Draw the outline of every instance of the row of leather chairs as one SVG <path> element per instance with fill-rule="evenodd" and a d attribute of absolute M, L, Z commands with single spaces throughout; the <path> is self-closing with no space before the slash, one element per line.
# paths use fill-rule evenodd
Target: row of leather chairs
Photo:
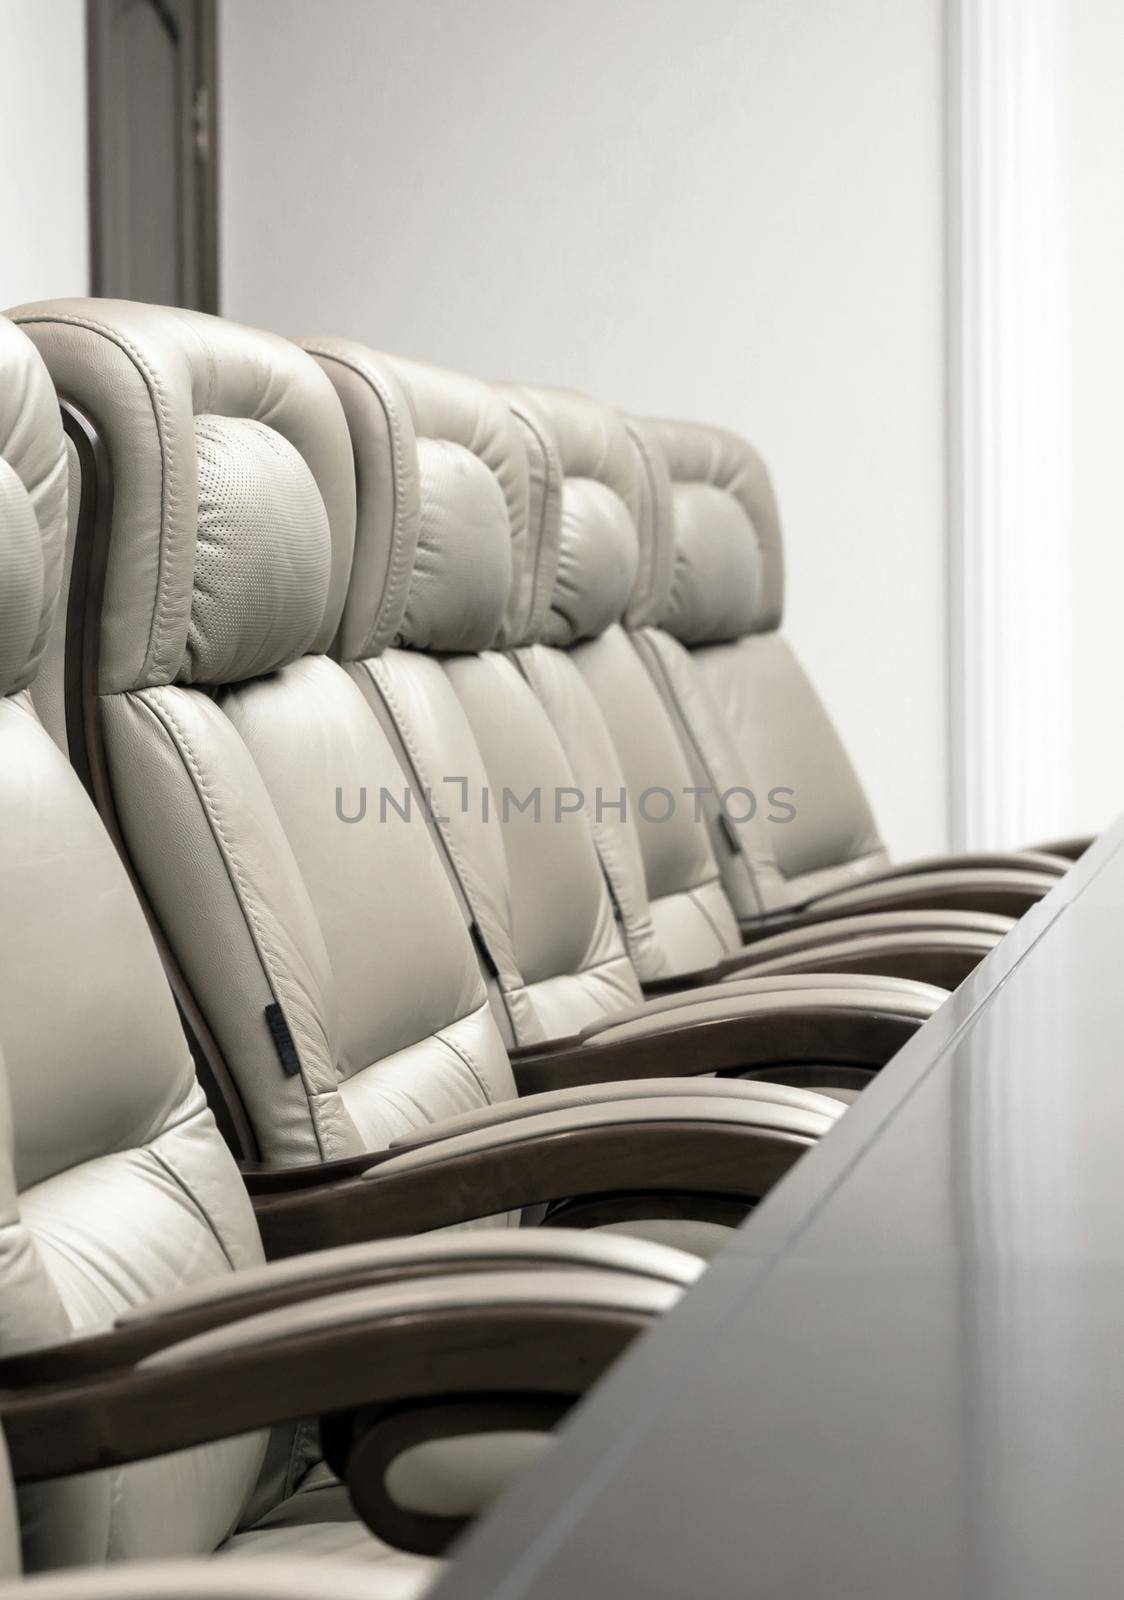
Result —
<path fill-rule="evenodd" d="M 110 1592 L 308 1593 L 330 1559 L 349 1558 L 343 1593 L 419 1594 L 433 1582 L 440 1554 L 636 1331 L 669 1307 L 734 1224 L 766 1194 L 1081 848 L 889 866 L 854 771 L 781 636 L 780 524 L 762 463 L 740 439 L 696 426 L 635 422 L 576 394 L 492 386 L 336 340 L 291 341 L 189 312 L 116 302 L 64 301 L 20 308 L 0 327 L 0 1033 L 12 1108 L 0 1157 L 0 1401 L 21 1502 L 0 1559 L 35 1569 L 223 1552 L 203 1568 L 116 1569 Z"/>

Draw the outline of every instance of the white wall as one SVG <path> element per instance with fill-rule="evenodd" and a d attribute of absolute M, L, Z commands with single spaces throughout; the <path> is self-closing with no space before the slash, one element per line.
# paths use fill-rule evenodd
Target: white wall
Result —
<path fill-rule="evenodd" d="M 767 455 L 778 487 L 789 537 L 789 630 L 846 737 L 892 848 L 902 855 L 941 847 L 947 835 L 946 756 L 942 63 L 942 0 L 463 0 L 222 0 L 224 311 L 287 332 L 336 332 L 480 374 L 575 385 L 631 409 L 717 421 L 747 433 Z"/>
<path fill-rule="evenodd" d="M 1063 781 L 1067 825 L 1077 829 L 1102 827 L 1124 808 L 1124 572 L 1124 162 L 1124 99 L 1124 14 L 1117 0 L 1076 0 L 1069 5 L 1066 72 L 1069 108 L 1069 394 L 1071 425 L 1068 444 L 1071 511 L 1065 528 L 1067 592 L 1060 598 L 1067 626 L 1067 656 L 1063 672 Z"/>
<path fill-rule="evenodd" d="M 0 0 L 0 309 L 33 299 L 87 293 L 89 279 L 86 139 L 85 12 L 83 0 Z"/>

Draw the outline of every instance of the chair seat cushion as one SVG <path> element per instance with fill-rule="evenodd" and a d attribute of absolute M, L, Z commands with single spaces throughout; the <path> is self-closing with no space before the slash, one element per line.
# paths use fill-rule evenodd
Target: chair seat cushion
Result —
<path fill-rule="evenodd" d="M 445 1567 L 442 1561 L 397 1550 L 375 1538 L 356 1516 L 344 1487 L 322 1462 L 308 1473 L 297 1490 L 250 1527 L 232 1537 L 220 1550 L 222 1557 L 261 1556 L 363 1561 L 373 1567 L 372 1600 L 414 1600 L 432 1588 Z"/>

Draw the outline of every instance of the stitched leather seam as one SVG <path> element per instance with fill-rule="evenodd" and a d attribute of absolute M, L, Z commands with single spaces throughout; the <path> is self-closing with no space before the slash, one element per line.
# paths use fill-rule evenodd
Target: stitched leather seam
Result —
<path fill-rule="evenodd" d="M 407 563 L 403 558 L 400 540 L 402 526 L 401 483 L 403 472 L 401 430 L 396 414 L 380 375 L 367 363 L 348 357 L 330 344 L 317 344 L 310 341 L 302 346 L 315 356 L 335 361 L 366 383 L 375 396 L 386 418 L 391 439 L 394 468 L 393 477 L 393 533 L 383 594 L 367 644 L 368 649 L 380 648 L 379 635 L 392 601 L 396 601 L 407 575 Z"/>
<path fill-rule="evenodd" d="M 651 663 L 665 686 L 665 700 L 672 709 L 676 725 L 685 741 L 696 753 L 697 758 L 715 793 L 720 793 L 718 781 L 704 750 L 694 731 L 681 709 L 671 676 L 660 651 L 649 642 L 644 650 L 644 655 Z M 760 912 L 765 909 L 752 867 L 746 857 L 745 871 L 752 894 Z"/>
<path fill-rule="evenodd" d="M 543 983 L 551 983 L 567 979 L 578 981 L 607 967 L 622 964 L 627 967 L 631 966 L 627 953 L 622 948 L 617 953 L 582 966 L 578 971 L 556 974 L 548 978 L 536 980 L 523 986 L 529 989 Z"/>
<path fill-rule="evenodd" d="M 639 947 L 646 941 L 654 938 L 654 928 L 650 917 L 630 904 L 631 899 L 610 851 L 603 846 L 604 825 L 597 822 L 586 803 L 583 808 L 601 868 L 612 889 L 620 919 L 627 954 L 636 967 L 639 957 L 634 953 L 633 946 Z M 525 680 L 549 716 L 546 698 L 541 689 L 541 677 L 532 658 L 534 647 L 525 646 L 510 652 Z M 563 751 L 569 761 L 569 754 L 563 744 Z M 538 646 L 543 649 L 550 649 L 555 647 Z M 560 744 L 563 737 L 558 733 Z"/>
<path fill-rule="evenodd" d="M 393 687 L 389 681 L 383 682 L 375 676 L 377 663 L 367 660 L 363 664 L 391 714 L 398 735 L 407 753 L 417 782 L 424 790 L 426 786 L 422 760 L 414 741 Z M 465 901 L 478 927 L 482 927 L 479 908 L 468 887 L 466 870 L 454 840 L 441 818 L 435 818 L 435 824 L 450 865 L 459 885 Z M 503 974 L 497 974 L 497 988 L 514 1029 L 514 1021 L 507 1005 L 507 993 Z M 523 982 L 521 975 L 516 972 L 514 987 L 522 986 Z M 512 978 L 505 980 L 510 987 Z"/>
<path fill-rule="evenodd" d="M 148 1151 L 192 1206 L 199 1218 L 214 1239 L 229 1267 L 234 1271 L 238 1269 L 224 1238 L 210 1214 L 182 1176 L 168 1159 L 156 1149 L 155 1142 L 147 1147 Z"/>
<path fill-rule="evenodd" d="M 217 363 L 213 350 L 195 323 L 181 313 L 177 318 L 177 323 L 188 334 L 194 338 L 202 350 L 207 370 L 207 401 L 202 410 L 208 412 L 212 411 L 217 377 Z"/>
<path fill-rule="evenodd" d="M 167 601 L 168 577 L 166 555 L 168 527 L 175 502 L 169 487 L 169 465 L 171 461 L 170 424 L 166 408 L 166 399 L 158 379 L 141 352 L 129 339 L 107 325 L 91 319 L 56 313 L 49 316 L 20 318 L 21 324 L 38 324 L 76 326 L 97 334 L 126 353 L 142 376 L 149 395 L 161 448 L 161 522 L 158 555 L 156 601 L 141 674 L 142 679 L 160 668 L 164 617 Z"/>
<path fill-rule="evenodd" d="M 513 457 L 517 462 L 523 458 L 523 446 L 515 431 L 514 420 L 505 402 L 485 386 L 485 394 L 479 397 L 492 407 L 494 414 L 493 421 L 499 421 L 501 460 Z M 488 469 L 496 480 L 507 508 L 509 523 L 514 531 L 516 527 L 515 510 L 500 478 L 499 468 L 490 461 L 485 453 L 485 447 L 496 440 L 485 441 L 483 446 L 479 441 L 479 429 L 486 420 L 483 410 L 477 413 L 474 426 L 467 447 Z M 506 447 L 502 438 L 503 433 L 510 434 L 515 447 L 512 451 Z M 517 532 L 512 532 L 512 544 L 516 542 Z M 529 513 L 529 483 L 526 508 Z"/>
<path fill-rule="evenodd" d="M 658 502 L 651 450 L 639 430 L 626 424 L 626 429 L 641 459 L 651 494 L 654 521 Z M 648 591 L 642 602 L 641 606 L 653 606 L 655 599 L 655 581 L 654 574 L 658 565 L 660 538 L 657 530 L 647 542 L 648 556 L 644 576 Z M 638 537 L 638 544 L 643 563 L 645 551 L 645 541 Z M 636 585 L 630 600 L 636 601 Z M 626 607 L 625 616 L 627 620 L 631 605 Z M 631 626 L 641 625 L 632 618 Z M 639 522 L 637 528 L 639 536 Z"/>
<path fill-rule="evenodd" d="M 549 445 L 544 434 L 527 411 L 518 409 L 513 401 L 510 407 L 539 446 L 544 468 L 544 489 L 538 527 L 534 536 L 534 555 L 530 575 L 530 593 L 525 630 L 528 642 L 537 636 L 543 618 L 550 608 L 551 592 L 541 593 L 542 571 L 545 556 L 545 532 L 548 525 L 548 508 L 552 499 L 560 493 L 557 475 L 553 470 Z M 517 644 L 524 642 L 516 639 Z"/>
<path fill-rule="evenodd" d="M 314 1054 L 320 1052 L 304 1018 L 304 1001 L 290 985 L 282 969 L 281 960 L 252 902 L 253 897 L 236 854 L 223 826 L 216 806 L 186 733 L 171 707 L 156 700 L 159 689 L 141 691 L 136 698 L 146 705 L 164 726 L 193 779 L 196 792 L 219 848 L 270 989 L 291 1010 L 291 1021 Z M 334 1152 L 325 1147 L 317 1117 L 311 1119 L 321 1156 L 329 1159 Z M 304 1064 L 300 1060 L 300 1078 L 311 1108 L 313 1099 Z"/>
<path fill-rule="evenodd" d="M 446 1031 L 440 1031 L 434 1035 L 462 1061 L 476 1082 L 485 1101 L 490 1106 L 493 1102 L 487 1086 L 466 1050 L 461 1047 L 450 1037 Z M 476 1012 L 469 1015 L 476 1015 L 480 1013 Z"/>
<path fill-rule="evenodd" d="M 711 929 L 719 946 L 724 950 L 728 949 L 727 943 L 703 899 L 699 895 L 699 890 L 709 885 L 705 884 L 687 890 L 688 897 L 695 906 Z"/>

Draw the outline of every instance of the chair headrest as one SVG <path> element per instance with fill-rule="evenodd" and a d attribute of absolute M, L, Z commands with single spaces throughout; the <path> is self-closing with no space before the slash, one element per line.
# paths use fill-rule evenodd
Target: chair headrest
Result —
<path fill-rule="evenodd" d="M 621 414 L 578 393 L 544 388 L 522 388 L 515 392 L 549 425 L 557 471 L 561 473 L 560 507 L 557 522 L 557 553 L 549 604 L 537 633 L 544 643 L 565 646 L 596 636 L 627 613 L 641 567 L 638 520 L 645 511 L 648 488 L 640 455 Z M 547 551 L 544 566 L 551 565 Z"/>
<path fill-rule="evenodd" d="M 344 614 L 341 642 L 345 659 L 376 655 L 390 643 L 442 653 L 469 653 L 512 642 L 522 627 L 523 567 L 528 536 L 529 470 L 520 424 L 491 386 L 470 377 L 397 356 L 380 355 L 352 341 L 307 340 L 304 347 L 315 352 L 339 390 L 351 430 L 359 491 L 355 573 Z"/>
<path fill-rule="evenodd" d="M 112 534 L 102 618 L 99 687 L 108 693 L 174 682 L 222 685 L 275 670 L 308 652 L 326 650 L 338 627 L 351 564 L 355 514 L 354 472 L 347 426 L 334 390 L 313 359 L 289 340 L 200 313 L 112 300 L 70 300 L 27 306 L 13 314 L 43 355 L 58 391 L 86 412 L 105 444 L 113 470 Z"/>
<path fill-rule="evenodd" d="M 783 613 L 784 563 L 779 511 L 767 470 L 759 454 L 738 435 L 701 424 L 647 419 L 636 426 L 651 451 L 662 453 L 668 480 L 665 514 L 656 524 L 656 534 L 673 553 L 670 585 L 662 615 L 653 619 L 685 644 L 713 643 L 777 629 Z"/>

